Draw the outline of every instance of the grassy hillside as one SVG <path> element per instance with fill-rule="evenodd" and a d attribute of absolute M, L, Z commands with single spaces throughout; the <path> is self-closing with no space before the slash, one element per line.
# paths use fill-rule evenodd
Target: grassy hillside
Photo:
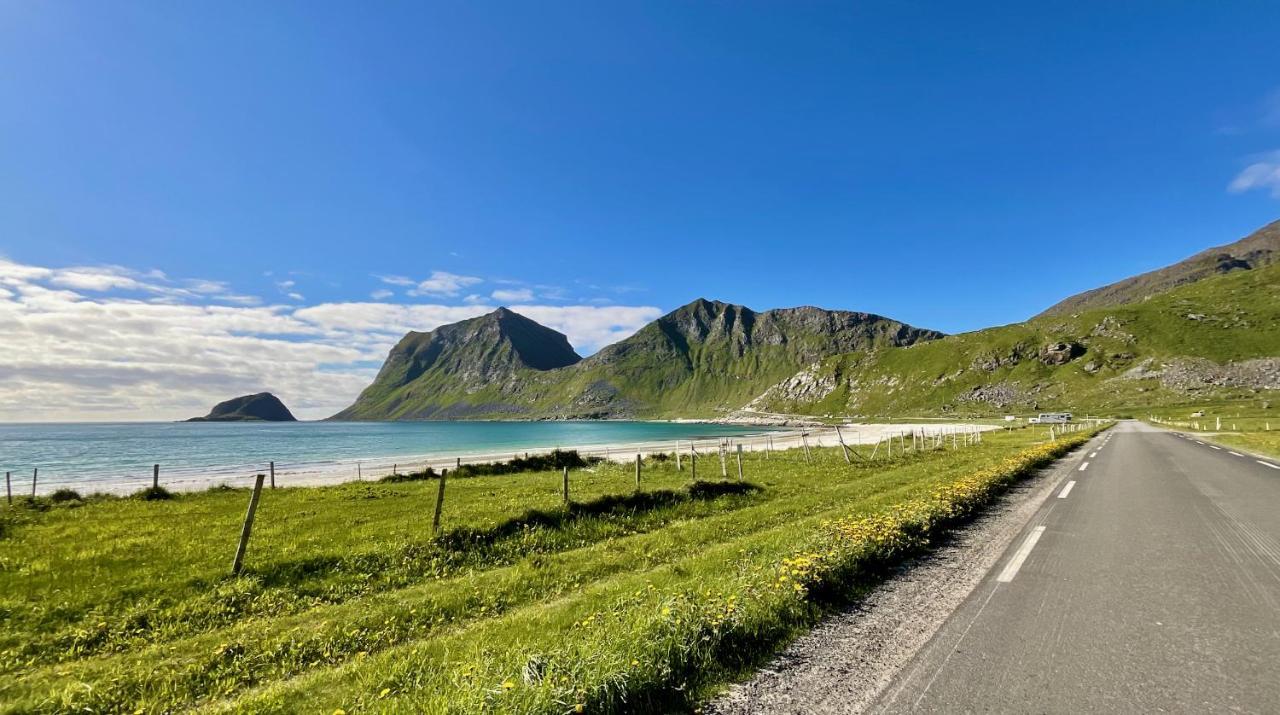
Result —
<path fill-rule="evenodd" d="M 713 417 L 740 407 L 771 385 L 824 356 L 856 350 L 871 350 L 936 338 L 942 335 L 871 314 L 810 308 L 781 309 L 762 312 L 715 301 L 697 300 L 647 325 L 632 336 L 580 362 L 566 359 L 544 365 L 512 356 L 558 340 L 568 344 L 561 335 L 512 313 L 498 322 L 487 316 L 440 328 L 432 333 L 411 333 L 392 352 L 376 380 L 351 407 L 334 417 L 338 419 Z M 507 326 L 514 324 L 524 329 L 519 336 Z M 541 330 L 532 341 L 530 324 Z"/>
<path fill-rule="evenodd" d="M 834 357 L 770 390 L 754 407 L 782 412 L 877 415 L 906 414 L 993 414 L 1053 409 L 1112 412 L 1213 399 L 1246 399 L 1275 394 L 1280 385 L 1280 265 L 1213 277 L 1154 296 L 1141 302 L 1035 319 L 1027 322 L 963 334 L 908 347 Z"/>
<path fill-rule="evenodd" d="M 0 514 L 0 712 L 327 712 L 620 711 L 687 707 L 706 688 L 761 658 L 849 593 L 989 499 L 999 488 L 1072 445 L 1071 439 L 1043 445 L 1039 430 L 992 433 L 978 446 L 897 453 L 892 459 L 847 466 L 837 449 L 815 449 L 811 463 L 801 452 L 747 455 L 746 482 L 693 483 L 669 461 L 649 459 L 637 494 L 631 465 L 607 465 L 572 472 L 573 507 L 560 506 L 560 474 L 546 472 L 449 480 L 441 537 L 429 534 L 435 481 L 353 483 L 335 487 L 269 490 L 263 494 L 244 576 L 233 578 L 227 572 L 247 497 L 245 490 L 215 490 L 169 500 L 105 499 L 17 506 Z"/>
<path fill-rule="evenodd" d="M 1037 316 L 1066 315 L 1090 309 L 1135 302 L 1156 294 L 1212 276 L 1237 271 L 1264 268 L 1280 260 L 1280 221 L 1276 221 L 1233 243 L 1208 249 L 1175 264 L 1129 278 L 1064 299 Z"/>

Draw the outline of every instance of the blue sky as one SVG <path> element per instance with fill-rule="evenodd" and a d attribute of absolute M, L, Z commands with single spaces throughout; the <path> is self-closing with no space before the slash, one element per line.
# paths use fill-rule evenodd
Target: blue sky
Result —
<path fill-rule="evenodd" d="M 587 353 L 658 313 L 703 296 L 764 308 L 805 304 L 872 311 L 950 333 L 1021 320 L 1066 296 L 1240 237 L 1280 216 L 1280 7 L 1270 2 L 997 3 L 323 3 L 10 2 L 0 12 L 0 255 L 70 303 L 177 304 L 264 312 L 354 315 L 391 333 L 500 303 L 534 306 Z M 350 354 L 312 362 L 363 381 L 390 339 L 385 334 Z M 14 284 L 6 292 L 28 312 L 38 303 Z"/>

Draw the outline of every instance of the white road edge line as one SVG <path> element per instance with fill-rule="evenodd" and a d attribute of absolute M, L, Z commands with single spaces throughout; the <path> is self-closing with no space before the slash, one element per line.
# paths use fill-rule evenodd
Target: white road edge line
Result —
<path fill-rule="evenodd" d="M 1027 537 L 1001 573 L 997 577 L 997 582 L 1008 583 L 1012 581 L 1047 527 L 1037 525 Z"/>
<path fill-rule="evenodd" d="M 1212 449 L 1217 450 L 1221 450 L 1222 448 L 1218 446 L 1214 445 L 1209 445 Z"/>
<path fill-rule="evenodd" d="M 1230 454 L 1234 456 L 1241 457 L 1245 456 L 1240 453 L 1233 451 L 1229 451 L 1229 455 Z"/>
<path fill-rule="evenodd" d="M 1255 460 L 1260 464 L 1267 467 L 1280 470 L 1280 466 L 1278 466 L 1269 462 L 1261 460 Z"/>
<path fill-rule="evenodd" d="M 1082 463 L 1078 471 L 1085 471 L 1088 467 L 1090 463 L 1086 461 L 1086 462 Z"/>
<path fill-rule="evenodd" d="M 1063 499 L 1067 498 L 1076 483 L 1074 480 L 1068 482 L 1058 495 L 1058 498 Z"/>
<path fill-rule="evenodd" d="M 1194 440 L 1197 444 L 1204 445 L 1205 443 L 1199 440 Z"/>

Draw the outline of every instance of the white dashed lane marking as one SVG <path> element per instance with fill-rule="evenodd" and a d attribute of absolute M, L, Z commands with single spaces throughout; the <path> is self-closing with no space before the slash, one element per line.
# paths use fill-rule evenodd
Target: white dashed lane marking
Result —
<path fill-rule="evenodd" d="M 1075 485 L 1077 483 L 1073 480 L 1068 482 L 1058 495 L 1058 498 L 1063 499 L 1067 498 L 1069 494 Z"/>
<path fill-rule="evenodd" d="M 997 581 L 1007 583 L 1012 581 L 1044 532 L 1046 526 L 1037 526 L 1026 538 L 1005 568 L 997 577 Z"/>

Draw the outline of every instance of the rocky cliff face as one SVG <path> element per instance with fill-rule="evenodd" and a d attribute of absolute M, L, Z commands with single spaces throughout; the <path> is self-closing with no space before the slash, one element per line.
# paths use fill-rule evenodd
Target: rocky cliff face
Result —
<path fill-rule="evenodd" d="M 271 393 L 265 392 L 237 397 L 217 404 L 207 416 L 192 418 L 187 421 L 296 421 L 296 419 L 282 402 Z"/>

